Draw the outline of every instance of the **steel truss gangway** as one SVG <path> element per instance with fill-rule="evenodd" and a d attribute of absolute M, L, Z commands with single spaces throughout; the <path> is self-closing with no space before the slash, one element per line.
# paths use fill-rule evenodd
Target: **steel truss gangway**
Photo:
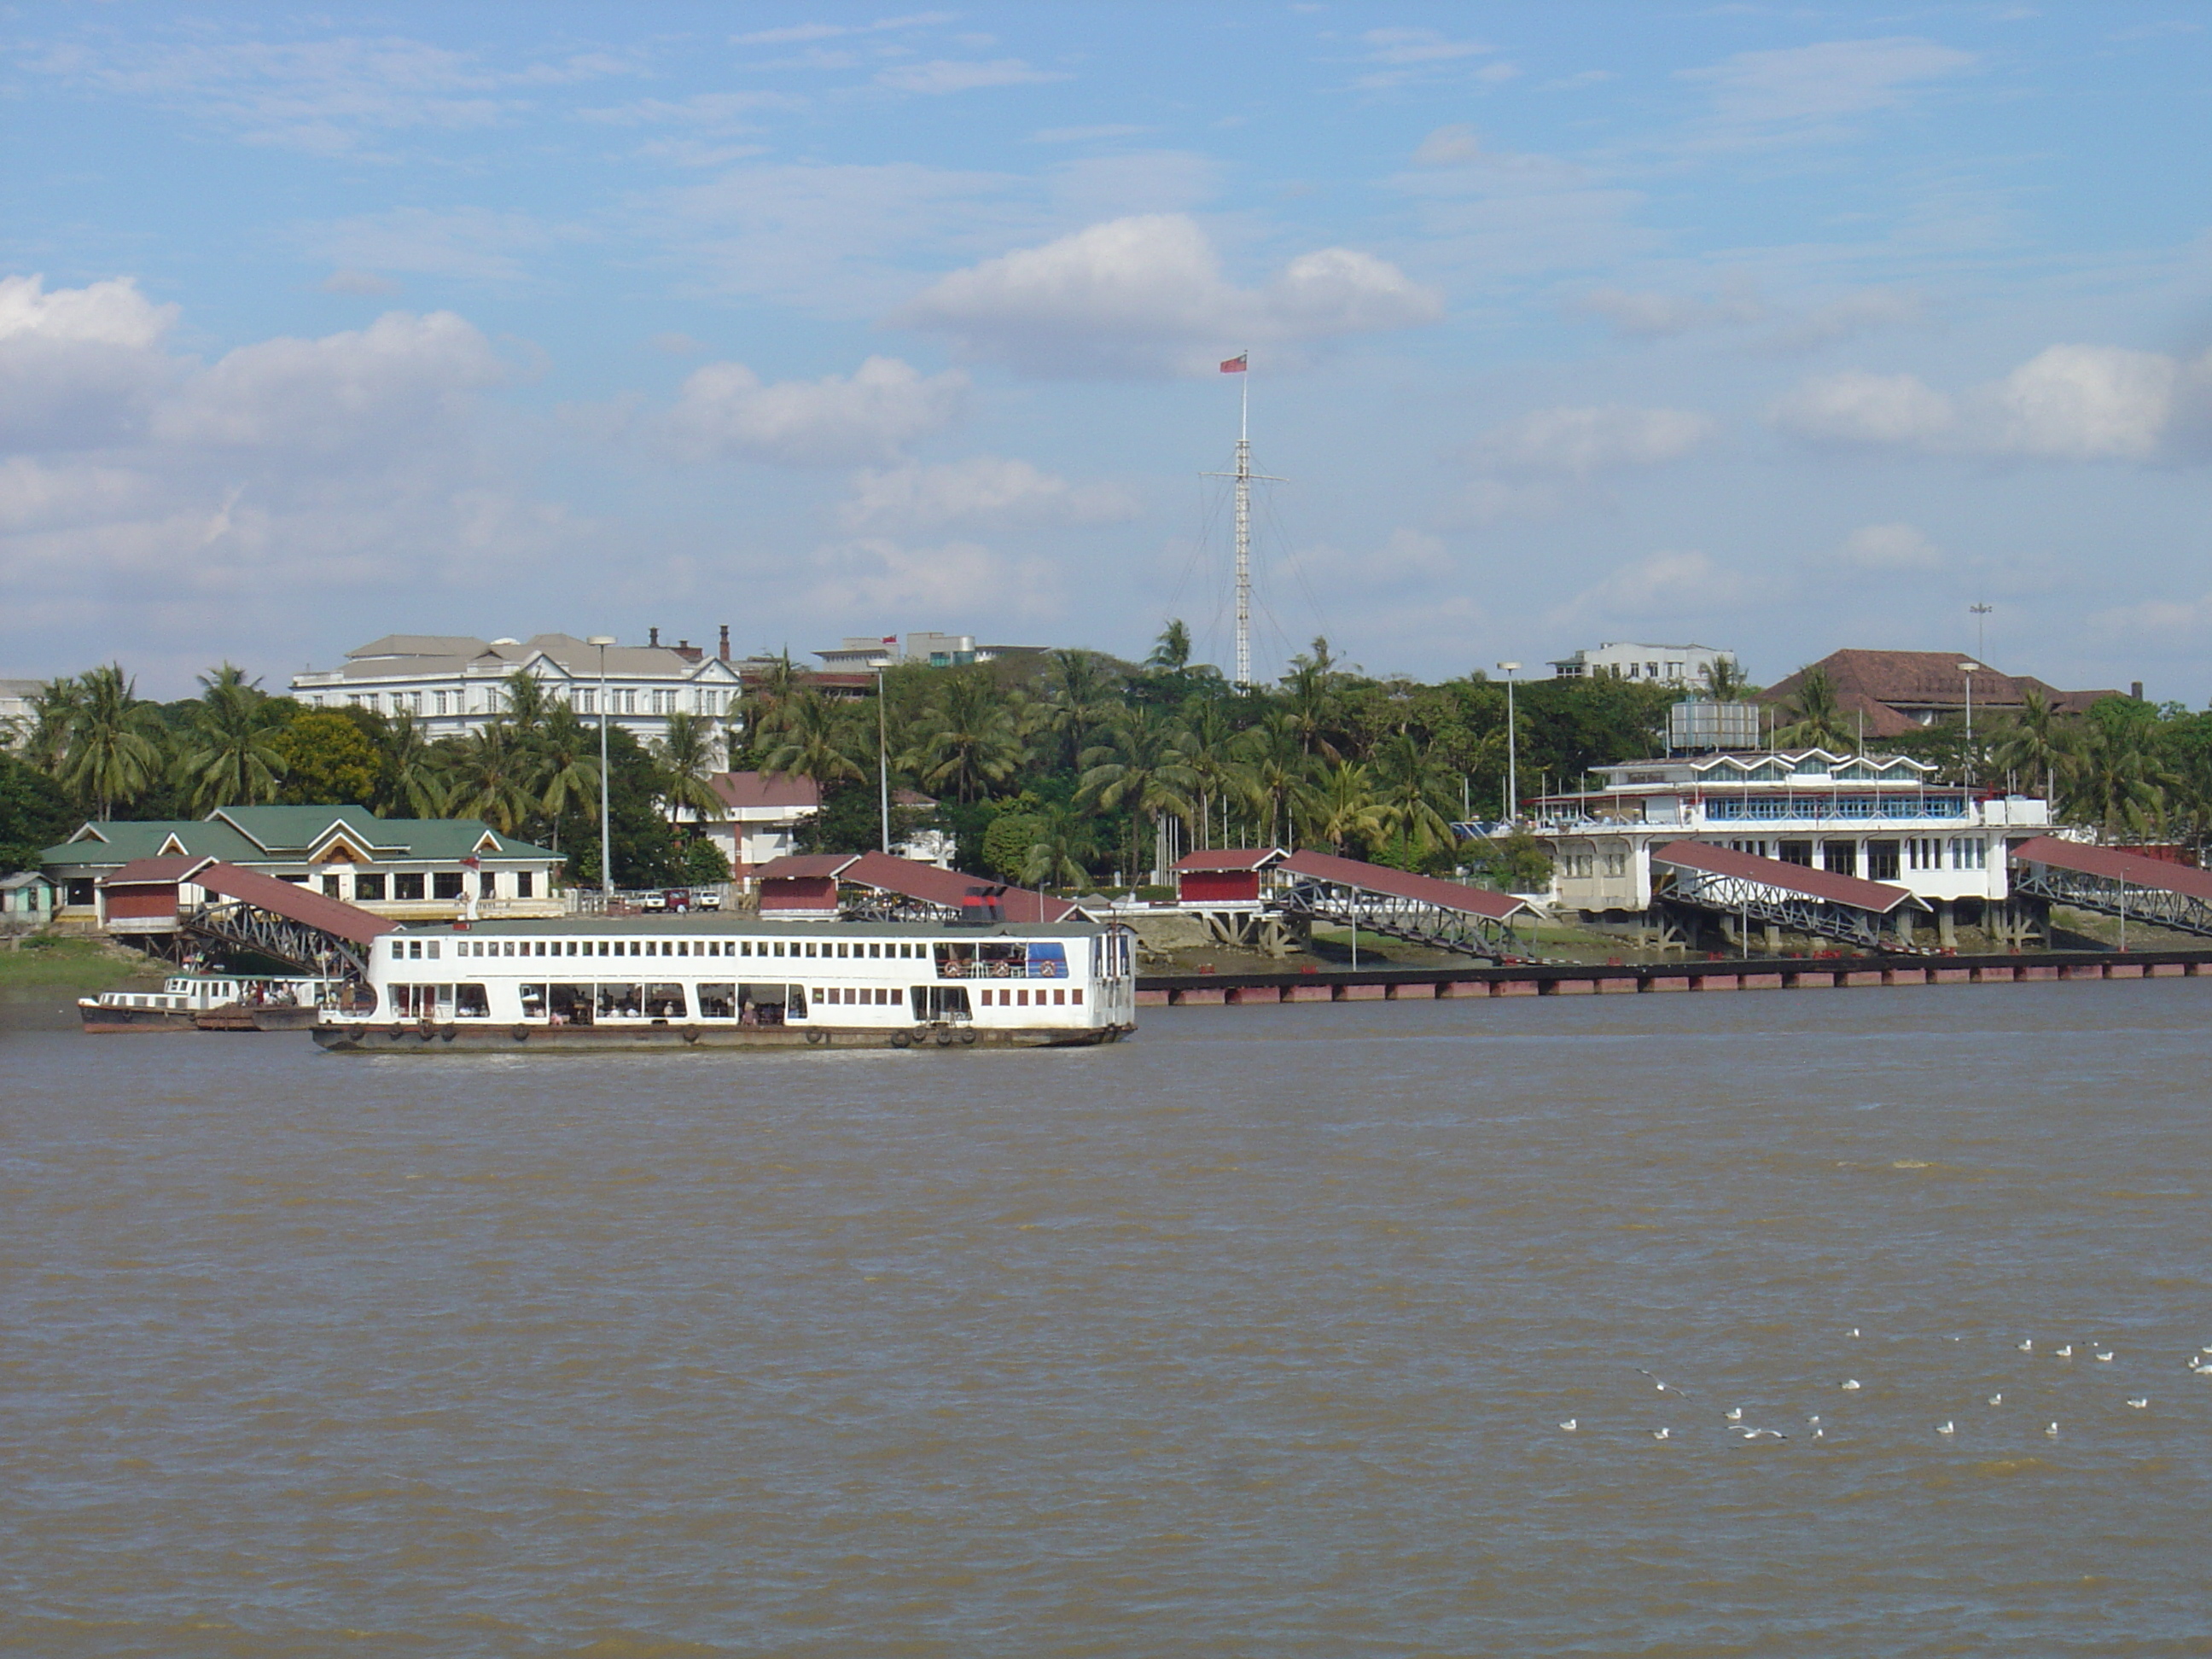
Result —
<path fill-rule="evenodd" d="M 398 924 L 362 908 L 260 873 L 211 860 L 182 878 L 210 896 L 206 901 L 179 913 L 178 926 L 182 933 L 231 947 L 249 950 L 310 975 L 333 975 L 343 969 L 356 976 L 366 976 L 368 954 L 376 939 L 397 929 Z"/>
<path fill-rule="evenodd" d="M 2011 892 L 2193 935 L 2212 937 L 2212 872 L 2113 848 L 2042 836 L 2009 849 Z"/>
<path fill-rule="evenodd" d="M 1530 946 L 1516 940 L 1511 927 L 1515 917 L 1534 914 L 1526 902 L 1505 894 L 1315 852 L 1300 851 L 1273 866 L 1278 889 L 1271 908 L 1291 921 L 1350 926 L 1426 947 L 1495 961 L 1532 955 Z"/>
<path fill-rule="evenodd" d="M 1673 878 L 1661 896 L 1707 912 L 1872 949 L 1929 953 L 1910 943 L 1908 916 L 1929 907 L 1908 890 L 1691 841 L 1659 846 L 1650 854 L 1655 872 L 1663 868 Z"/>

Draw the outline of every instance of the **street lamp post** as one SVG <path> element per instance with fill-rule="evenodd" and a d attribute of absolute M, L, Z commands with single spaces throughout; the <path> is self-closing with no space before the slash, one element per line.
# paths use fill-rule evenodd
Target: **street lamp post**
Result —
<path fill-rule="evenodd" d="M 889 804 L 887 747 L 887 708 L 884 695 L 884 662 L 879 661 L 877 665 L 879 737 L 878 769 L 879 778 L 880 850 L 887 856 L 890 853 L 889 831 Z"/>
<path fill-rule="evenodd" d="M 608 750 L 608 693 L 605 649 L 617 642 L 614 636 L 592 635 L 586 642 L 599 649 L 599 680 L 600 774 L 599 778 L 602 841 L 602 902 L 611 902 L 613 890 L 611 874 L 611 800 Z"/>
<path fill-rule="evenodd" d="M 1971 790 L 1975 782 L 1975 760 L 1972 695 L 1972 676 L 1979 667 L 1979 664 L 1964 661 L 1958 665 L 1965 677 L 1966 689 L 1965 711 L 1966 783 Z"/>
<path fill-rule="evenodd" d="M 1497 663 L 1497 667 L 1506 674 L 1508 685 L 1508 716 L 1509 769 L 1505 818 L 1509 825 L 1517 818 L 1517 732 L 1515 708 L 1515 684 L 1512 676 L 1522 665 L 1518 661 Z"/>

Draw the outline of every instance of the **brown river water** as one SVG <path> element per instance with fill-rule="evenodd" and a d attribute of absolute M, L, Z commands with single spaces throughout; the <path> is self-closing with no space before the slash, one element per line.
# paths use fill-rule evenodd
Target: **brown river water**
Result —
<path fill-rule="evenodd" d="M 19 1018 L 0 1042 L 0 1650 L 43 1655 L 1158 1656 L 2191 1654 L 2212 1653 L 2212 1382 L 2184 1363 L 2212 1337 L 2212 980 L 1843 992 L 1149 1011 L 1136 1041 L 1095 1052 L 333 1057 L 295 1036 L 84 1036 Z"/>

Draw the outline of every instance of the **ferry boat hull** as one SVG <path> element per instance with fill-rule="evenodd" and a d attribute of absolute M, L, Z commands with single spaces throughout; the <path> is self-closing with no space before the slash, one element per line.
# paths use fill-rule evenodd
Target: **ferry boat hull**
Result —
<path fill-rule="evenodd" d="M 386 1053 L 443 1049 L 511 1052 L 576 1053 L 585 1051 L 702 1048 L 749 1049 L 817 1048 L 964 1049 L 980 1048 L 1080 1048 L 1115 1042 L 1135 1030 L 1133 1024 L 1083 1029 L 1021 1028 L 979 1029 L 972 1025 L 902 1028 L 888 1031 L 878 1027 L 738 1027 L 691 1024 L 556 1027 L 526 1023 L 506 1026 L 424 1023 L 373 1024 L 349 1023 L 314 1025 L 312 1037 L 324 1049 L 341 1053 Z"/>

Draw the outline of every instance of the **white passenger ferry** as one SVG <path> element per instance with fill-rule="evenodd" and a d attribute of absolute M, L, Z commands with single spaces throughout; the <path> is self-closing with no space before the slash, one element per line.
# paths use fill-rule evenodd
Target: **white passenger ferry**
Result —
<path fill-rule="evenodd" d="M 1077 922 L 970 927 L 891 922 L 777 923 L 698 917 L 491 921 L 403 930 L 376 939 L 366 981 L 326 1006 L 313 1036 L 327 1049 L 378 1052 L 422 1048 L 848 1047 L 1085 1046 L 1118 1040 L 1135 1029 L 1134 937 L 1126 927 Z"/>

